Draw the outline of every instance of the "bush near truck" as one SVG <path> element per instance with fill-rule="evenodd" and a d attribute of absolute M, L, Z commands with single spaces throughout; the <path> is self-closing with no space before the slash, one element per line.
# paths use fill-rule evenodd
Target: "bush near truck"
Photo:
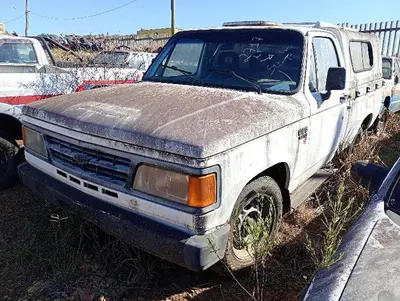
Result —
<path fill-rule="evenodd" d="M 336 154 L 349 148 L 362 133 L 378 124 L 383 96 L 382 60 L 379 39 L 375 36 L 325 23 L 285 24 L 262 22 L 227 23 L 221 28 L 182 31 L 173 36 L 154 61 L 140 83 L 61 96 L 24 106 L 22 114 L 26 162 L 19 166 L 20 179 L 28 187 L 51 202 L 67 208 L 143 250 L 196 271 L 207 269 L 222 259 L 229 268 L 236 270 L 252 265 L 254 259 L 242 245 L 248 238 L 247 227 L 259 219 L 271 218 L 270 236 L 277 232 L 282 215 L 305 200 L 331 173 L 324 168 Z"/>

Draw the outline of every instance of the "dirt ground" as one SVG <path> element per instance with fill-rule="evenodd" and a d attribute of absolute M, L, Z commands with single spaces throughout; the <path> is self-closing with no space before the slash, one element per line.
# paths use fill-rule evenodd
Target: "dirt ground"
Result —
<path fill-rule="evenodd" d="M 33 194 L 22 185 L 18 184 L 0 194 L 0 300 L 33 300 L 37 301 L 54 300 L 108 301 L 125 300 L 248 300 L 252 299 L 243 291 L 232 277 L 223 277 L 211 271 L 200 273 L 194 273 L 141 252 L 106 234 L 94 226 L 51 205 Z M 286 216 L 279 237 L 279 244 L 271 253 L 268 264 L 265 300 L 296 300 L 315 272 L 315 267 L 304 244 L 305 233 L 316 236 L 323 230 L 319 214 L 319 208 L 313 201 L 309 201 L 296 211 Z M 378 148 L 380 162 L 390 167 L 400 155 L 400 118 L 395 116 L 388 128 L 389 134 L 378 140 Z M 239 275 L 238 280 L 247 287 L 251 278 L 247 275 Z M 327 190 L 330 184 L 326 184 L 322 191 Z"/>

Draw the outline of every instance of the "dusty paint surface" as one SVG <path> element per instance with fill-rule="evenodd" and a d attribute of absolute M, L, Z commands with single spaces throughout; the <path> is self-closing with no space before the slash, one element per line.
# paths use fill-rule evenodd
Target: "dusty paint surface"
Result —
<path fill-rule="evenodd" d="M 360 257 L 343 294 L 341 300 L 377 300 L 384 300 L 391 301 L 400 300 L 400 231 L 400 227 L 388 218 L 384 218 L 377 223 Z"/>
<path fill-rule="evenodd" d="M 90 91 L 73 95 L 56 97 L 55 100 L 38 102 L 24 108 L 24 113 L 29 116 L 71 129 L 106 138 L 154 149 L 196 158 L 203 158 L 222 152 L 284 126 L 305 117 L 307 113 L 307 107 L 298 102 L 295 97 L 265 94 L 261 95 L 250 92 L 234 91 L 223 89 L 145 82 L 122 87 L 114 87 Z"/>

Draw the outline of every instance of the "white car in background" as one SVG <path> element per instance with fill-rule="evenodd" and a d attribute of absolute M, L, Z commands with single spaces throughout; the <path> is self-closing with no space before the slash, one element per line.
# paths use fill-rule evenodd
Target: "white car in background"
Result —
<path fill-rule="evenodd" d="M 77 72 L 77 77 L 81 79 L 82 83 L 77 90 L 79 91 L 102 87 L 110 85 L 132 83 L 140 81 L 143 75 L 150 65 L 157 54 L 156 53 L 140 52 L 124 50 L 113 50 L 109 51 L 101 51 L 87 66 L 76 69 L 67 69 L 73 72 Z"/>

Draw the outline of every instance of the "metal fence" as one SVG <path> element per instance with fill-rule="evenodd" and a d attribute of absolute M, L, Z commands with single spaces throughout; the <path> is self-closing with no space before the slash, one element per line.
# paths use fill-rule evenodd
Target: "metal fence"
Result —
<path fill-rule="evenodd" d="M 390 21 L 373 23 L 357 24 L 353 24 L 345 23 L 337 24 L 340 26 L 354 28 L 362 32 L 372 33 L 376 35 L 380 38 L 382 55 L 387 56 L 400 56 L 400 20 L 396 21 Z"/>

